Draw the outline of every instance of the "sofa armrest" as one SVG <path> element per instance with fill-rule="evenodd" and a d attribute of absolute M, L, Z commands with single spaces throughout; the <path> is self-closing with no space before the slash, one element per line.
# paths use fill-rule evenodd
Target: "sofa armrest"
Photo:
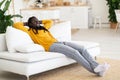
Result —
<path fill-rule="evenodd" d="M 49 30 L 54 37 L 59 41 L 71 41 L 71 22 L 69 21 L 63 21 L 65 22 L 58 23 L 52 26 Z"/>
<path fill-rule="evenodd" d="M 7 51 L 6 41 L 5 38 L 5 34 L 0 34 L 0 52 L 5 51 Z"/>

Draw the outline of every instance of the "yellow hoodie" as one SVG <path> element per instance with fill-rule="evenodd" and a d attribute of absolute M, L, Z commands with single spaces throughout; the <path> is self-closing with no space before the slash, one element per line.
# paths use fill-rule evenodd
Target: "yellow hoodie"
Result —
<path fill-rule="evenodd" d="M 34 42 L 34 43 L 42 45 L 45 49 L 47 51 L 49 51 L 50 46 L 55 42 L 57 42 L 57 41 L 50 33 L 50 32 L 45 31 L 44 33 L 44 30 L 38 30 L 38 34 L 34 34 L 34 31 L 33 33 L 32 29 L 28 31 L 28 28 L 25 27 L 23 23 L 24 22 L 16 22 L 18 23 L 14 23 L 13 26 L 14 27 L 28 33 Z M 42 23 L 46 29 L 49 29 L 52 25 L 52 21 L 50 20 L 42 20 Z"/>

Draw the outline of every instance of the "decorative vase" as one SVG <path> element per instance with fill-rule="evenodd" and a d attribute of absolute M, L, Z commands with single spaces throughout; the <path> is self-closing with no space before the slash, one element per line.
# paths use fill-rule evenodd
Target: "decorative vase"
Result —
<path fill-rule="evenodd" d="M 117 23 L 111 22 L 110 23 L 110 28 L 112 29 L 116 29 Z"/>

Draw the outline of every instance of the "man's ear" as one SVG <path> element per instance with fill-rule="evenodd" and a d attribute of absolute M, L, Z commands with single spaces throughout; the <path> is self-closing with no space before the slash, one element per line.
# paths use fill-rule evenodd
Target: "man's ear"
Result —
<path fill-rule="evenodd" d="M 28 22 L 24 22 L 24 26 L 28 26 Z"/>

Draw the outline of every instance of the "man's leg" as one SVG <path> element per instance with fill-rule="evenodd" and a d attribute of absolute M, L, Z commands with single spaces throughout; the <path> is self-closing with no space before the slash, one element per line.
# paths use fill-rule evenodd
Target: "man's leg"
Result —
<path fill-rule="evenodd" d="M 92 69 L 90 64 L 79 52 L 79 51 L 69 46 L 65 45 L 61 42 L 62 43 L 55 43 L 50 47 L 50 51 L 53 52 L 58 52 L 63 54 L 66 55 L 66 56 L 71 58 L 75 60 L 85 68 L 89 71 L 93 73 L 95 73 L 93 69 Z M 96 72 L 96 74 L 97 74 L 97 73 Z"/>
<path fill-rule="evenodd" d="M 74 43 L 68 42 L 64 42 L 64 44 L 73 48 L 79 51 L 79 52 L 89 63 L 92 69 L 94 69 L 99 65 L 95 60 L 88 52 L 83 46 L 78 45 Z"/>

